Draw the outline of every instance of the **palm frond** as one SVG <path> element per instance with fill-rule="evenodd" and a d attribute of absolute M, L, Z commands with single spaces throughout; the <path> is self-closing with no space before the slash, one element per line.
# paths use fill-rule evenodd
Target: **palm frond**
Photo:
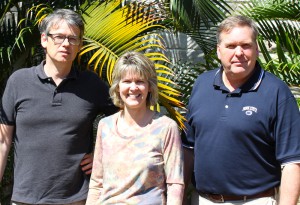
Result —
<path fill-rule="evenodd" d="M 204 53 L 207 54 L 216 47 L 216 40 L 215 36 L 217 24 L 222 21 L 231 10 L 231 8 L 228 3 L 224 0 L 170 0 L 170 8 L 174 21 L 174 25 L 177 30 L 186 34 L 192 37 L 196 42 Z"/>
<path fill-rule="evenodd" d="M 276 43 L 276 53 L 274 53 L 270 54 L 270 53 L 266 47 L 265 41 L 264 40 L 260 38 L 258 42 L 263 55 L 264 60 L 260 60 L 264 68 L 269 71 L 273 73 L 283 80 L 289 85 L 294 86 L 299 86 L 300 84 L 300 55 L 296 53 L 290 52 L 285 51 L 283 47 L 281 46 L 279 38 L 277 38 Z M 296 44 L 290 41 L 291 47 L 299 47 L 300 45 L 300 44 Z"/>
<path fill-rule="evenodd" d="M 206 27 L 210 27 L 212 24 L 216 24 L 221 21 L 225 18 L 225 13 L 230 12 L 231 9 L 227 1 L 219 0 L 170 0 L 170 8 L 177 26 L 183 30 L 197 30 L 202 22 Z"/>
<path fill-rule="evenodd" d="M 262 56 L 261 62 L 265 69 L 273 73 L 290 85 L 299 85 L 300 68 L 299 64 L 300 54 L 300 12 L 299 14 L 300 7 L 300 3 L 293 0 L 266 0 L 262 1 L 252 0 L 247 3 L 241 5 L 239 13 L 248 16 L 257 22 L 260 35 L 258 40 Z M 275 44 L 276 50 L 271 50 L 266 46 L 266 42 Z"/>
<path fill-rule="evenodd" d="M 164 20 L 165 16 L 161 14 L 157 8 L 152 5 L 133 2 L 124 6 L 121 6 L 122 1 L 113 0 L 102 2 L 95 2 L 83 8 L 82 15 L 86 24 L 86 32 L 84 36 L 84 44 L 79 55 L 79 61 L 85 56 L 89 56 L 86 67 L 91 68 L 110 84 L 112 80 L 112 74 L 115 63 L 119 57 L 127 51 L 137 51 L 143 53 L 148 57 L 155 62 L 156 69 L 158 76 L 159 98 L 159 104 L 165 107 L 168 111 L 171 117 L 177 121 L 179 125 L 183 125 L 182 121 L 183 117 L 174 107 L 184 108 L 184 104 L 177 99 L 180 93 L 176 88 L 176 84 L 170 79 L 173 75 L 173 71 L 170 67 L 170 62 L 166 56 L 161 52 L 164 50 L 163 39 L 155 31 L 166 28 L 159 23 Z M 155 109 L 160 110 L 160 107 L 157 105 Z"/>
<path fill-rule="evenodd" d="M 141 52 L 151 48 L 158 48 L 163 49 L 158 35 L 152 35 L 147 33 L 147 30 L 163 28 L 160 24 L 154 24 L 161 19 L 154 15 L 150 16 L 147 10 L 145 14 L 145 6 L 138 5 L 134 3 L 120 8 L 120 1 L 107 1 L 102 3 L 95 3 L 86 8 L 83 17 L 86 23 L 85 44 L 80 55 L 81 56 L 87 52 L 95 51 L 87 64 L 89 68 L 93 63 L 94 70 L 98 72 L 100 76 L 108 78 L 108 82 L 112 82 L 110 78 L 114 63 L 118 57 L 128 50 L 135 50 Z M 111 60 L 111 64 L 107 65 L 103 58 L 103 55 L 109 56 L 105 61 Z M 104 65 L 106 68 L 106 72 L 104 75 Z M 105 25 L 100 28 L 96 25 Z"/>
<path fill-rule="evenodd" d="M 296 1 L 292 0 L 270 0 L 264 1 L 252 0 L 249 2 L 241 5 L 240 9 L 240 13 L 244 15 L 248 16 L 256 21 L 258 25 L 259 32 L 264 38 L 274 42 L 279 38 L 281 45 L 286 49 L 290 49 L 288 39 L 295 42 L 299 42 L 300 30 L 300 3 Z M 296 47 L 294 51 L 300 54 L 300 50 Z"/>

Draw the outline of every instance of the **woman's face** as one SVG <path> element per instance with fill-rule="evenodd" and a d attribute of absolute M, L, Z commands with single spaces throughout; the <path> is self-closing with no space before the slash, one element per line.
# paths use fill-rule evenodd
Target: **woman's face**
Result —
<path fill-rule="evenodd" d="M 128 109 L 143 109 L 147 107 L 147 98 L 149 91 L 149 82 L 145 79 L 138 75 L 129 72 L 123 76 L 122 77 L 119 83 L 119 90 L 120 96 L 122 100 L 124 103 L 124 107 Z"/>

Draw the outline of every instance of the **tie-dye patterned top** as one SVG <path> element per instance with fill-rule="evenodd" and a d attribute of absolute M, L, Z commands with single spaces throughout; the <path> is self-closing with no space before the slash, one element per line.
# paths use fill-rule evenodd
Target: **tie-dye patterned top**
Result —
<path fill-rule="evenodd" d="M 164 204 L 181 205 L 182 201 L 184 187 L 183 174 L 183 157 L 181 141 L 177 125 L 173 120 L 165 116 L 156 113 L 151 123 L 146 126 L 141 133 L 136 133 L 131 137 L 123 137 L 117 130 L 117 121 L 122 111 L 105 118 L 100 121 L 98 127 L 98 134 L 95 147 L 93 168 L 87 202 L 86 205 L 126 204 L 153 205 L 160 205 Z"/>

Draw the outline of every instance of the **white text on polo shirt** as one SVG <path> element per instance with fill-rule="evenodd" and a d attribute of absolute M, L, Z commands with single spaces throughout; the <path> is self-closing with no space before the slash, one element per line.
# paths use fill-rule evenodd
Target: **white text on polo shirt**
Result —
<path fill-rule="evenodd" d="M 246 106 L 244 107 L 243 107 L 242 111 L 245 112 L 246 115 L 252 115 L 254 111 L 256 114 L 257 112 L 257 108 L 252 106 Z"/>

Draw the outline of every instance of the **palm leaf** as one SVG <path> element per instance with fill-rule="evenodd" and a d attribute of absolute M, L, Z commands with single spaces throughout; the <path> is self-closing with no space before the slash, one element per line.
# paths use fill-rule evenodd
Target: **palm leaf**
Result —
<path fill-rule="evenodd" d="M 205 54 L 208 54 L 211 50 L 215 48 L 216 44 L 216 40 L 215 35 L 218 23 L 222 21 L 231 10 L 231 8 L 228 3 L 224 0 L 170 0 L 170 11 L 174 20 L 174 25 L 177 29 L 179 31 L 189 35 L 195 40 Z"/>
<path fill-rule="evenodd" d="M 260 34 L 266 39 L 270 40 L 274 42 L 279 38 L 282 46 L 287 49 L 289 48 L 289 40 L 299 42 L 300 30 L 300 12 L 299 14 L 300 6 L 300 2 L 297 3 L 293 0 L 268 0 L 263 1 L 251 0 L 249 3 L 242 4 L 240 13 L 244 15 L 248 16 L 256 21 L 258 25 Z M 300 53 L 299 49 L 293 51 Z M 285 37 L 288 36 L 288 38 Z"/>
<path fill-rule="evenodd" d="M 120 8 L 120 1 L 107 1 L 101 4 L 95 3 L 86 8 L 83 17 L 86 23 L 85 45 L 82 49 L 80 56 L 88 52 L 95 51 L 87 64 L 89 68 L 93 64 L 94 70 L 98 72 L 100 76 L 107 78 L 109 83 L 111 83 L 111 76 L 114 64 L 114 63 L 118 57 L 128 50 L 134 50 L 142 52 L 148 49 L 155 49 L 159 48 L 162 49 L 160 37 L 157 35 L 152 35 L 145 32 L 148 30 L 162 28 L 164 27 L 154 24 L 161 19 L 154 17 L 149 18 L 149 14 L 144 12 L 145 6 L 134 4 L 134 3 L 128 6 Z M 105 61 L 110 60 L 112 63 L 108 66 Z M 99 28 L 98 24 L 106 25 Z M 108 58 L 103 59 L 103 55 L 108 56 Z M 104 70 L 107 73 L 103 73 Z M 146 20 L 145 16 L 148 17 Z"/>
<path fill-rule="evenodd" d="M 283 80 L 289 85 L 294 86 L 299 86 L 300 84 L 300 55 L 290 52 L 286 52 L 282 46 L 281 46 L 279 38 L 277 38 L 276 45 L 276 53 L 273 53 L 271 57 L 270 53 L 266 47 L 266 45 L 262 39 L 259 40 L 260 49 L 261 49 L 263 54 L 264 60 L 261 60 L 261 64 L 265 67 L 265 69 L 273 73 L 279 77 Z M 290 42 L 292 48 L 293 47 L 299 47 L 300 44 L 296 44 L 292 42 Z"/>
<path fill-rule="evenodd" d="M 299 14 L 300 6 L 299 2 L 291 0 L 268 0 L 262 1 L 252 0 L 240 6 L 240 14 L 246 15 L 253 19 L 257 22 L 260 34 L 259 43 L 263 59 L 260 60 L 265 68 L 279 77 L 290 85 L 299 85 L 300 68 L 299 64 L 300 52 L 300 12 Z M 265 42 L 271 42 L 276 45 L 276 50 L 273 51 L 267 48 Z M 272 56 L 268 53 L 272 52 Z"/>

